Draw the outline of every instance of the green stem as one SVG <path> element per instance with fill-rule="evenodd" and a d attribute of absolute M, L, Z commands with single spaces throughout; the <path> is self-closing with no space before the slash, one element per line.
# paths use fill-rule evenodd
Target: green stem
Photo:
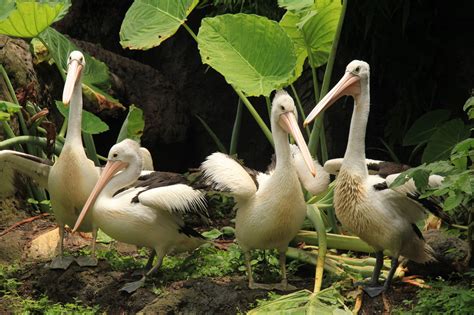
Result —
<path fill-rule="evenodd" d="M 321 92 L 321 97 L 327 94 L 329 87 L 338 45 L 345 16 L 347 5 L 348 0 L 343 0 L 341 15 L 338 24 L 334 40 L 332 44 L 331 52 L 328 59 L 322 85 Z M 309 139 L 308 147 L 313 155 L 317 148 L 319 143 L 320 137 L 319 135 L 322 129 L 322 122 L 324 118 L 323 112 L 316 120 L 313 128 L 311 132 L 310 141 Z"/>
<path fill-rule="evenodd" d="M 244 94 L 239 90 L 233 86 L 232 86 L 237 94 L 238 94 L 240 98 L 249 111 L 252 116 L 262 130 L 265 135 L 272 146 L 274 146 L 272 135 L 270 130 L 260 116 L 253 106 Z"/>
<path fill-rule="evenodd" d="M 307 205 L 307 215 L 312 222 L 318 232 L 319 237 L 318 242 L 319 252 L 316 267 L 315 281 L 314 288 L 314 293 L 318 293 L 321 289 L 322 284 L 324 267 L 325 263 L 325 259 L 327 248 L 326 230 L 324 224 L 320 211 L 316 206 L 312 205 Z"/>
<path fill-rule="evenodd" d="M 20 144 L 29 144 L 42 147 L 44 149 L 48 148 L 47 147 L 47 139 L 42 137 L 27 136 L 26 135 L 22 136 L 17 136 L 13 138 L 7 139 L 0 142 L 0 150 L 6 149 L 12 146 L 14 146 Z M 54 149 L 54 154 L 59 155 L 62 149 L 62 146 L 61 146 L 56 143 Z"/>
<path fill-rule="evenodd" d="M 92 135 L 87 133 L 83 132 L 83 137 L 84 143 L 86 150 L 87 156 L 93 161 L 96 166 L 100 166 L 100 163 L 97 155 L 95 146 Z"/>
<path fill-rule="evenodd" d="M 237 149 L 238 141 L 240 133 L 241 124 L 243 108 L 241 99 L 240 98 L 238 99 L 237 110 L 236 115 L 233 127 L 230 145 L 229 152 L 230 155 L 233 155 L 237 153 Z"/>
<path fill-rule="evenodd" d="M 15 138 L 16 136 L 8 123 L 9 122 L 3 121 L 5 122 L 0 122 L 1 125 L 3 126 L 4 134 L 5 135 L 7 139 Z M 15 150 L 22 152 L 24 152 L 23 151 L 20 145 L 19 146 L 18 144 L 14 146 Z"/>
<path fill-rule="evenodd" d="M 196 35 L 189 27 L 186 23 L 181 24 L 183 25 L 183 26 L 193 38 L 196 42 L 197 44 L 198 40 L 198 39 Z"/>
<path fill-rule="evenodd" d="M 19 103 L 12 85 L 10 81 L 7 73 L 3 65 L 0 65 L 0 71 L 9 91 L 11 97 L 13 102 L 18 105 L 19 105 Z"/>
<path fill-rule="evenodd" d="M 269 97 L 267 96 L 265 96 L 266 105 L 269 119 L 271 119 L 271 102 Z"/>
<path fill-rule="evenodd" d="M 301 116 L 303 122 L 306 118 L 306 114 L 305 116 L 304 110 L 299 97 L 295 88 L 293 84 L 290 85 L 294 97 L 296 101 L 297 107 Z M 307 126 L 304 128 L 309 139 L 310 134 L 310 130 L 308 126 Z"/>
<path fill-rule="evenodd" d="M 328 159 L 327 144 L 326 142 L 325 129 L 323 125 L 320 134 L 320 140 L 321 158 L 321 165 L 325 165 L 324 164 Z"/>
<path fill-rule="evenodd" d="M 335 234 L 340 234 L 339 228 L 337 224 L 334 207 L 330 206 L 332 207 L 325 208 L 327 209 L 327 214 L 329 222 L 331 226 L 332 232 Z"/>

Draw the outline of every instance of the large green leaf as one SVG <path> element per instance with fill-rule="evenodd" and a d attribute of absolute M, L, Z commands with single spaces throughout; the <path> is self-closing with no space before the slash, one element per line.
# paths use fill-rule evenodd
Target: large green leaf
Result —
<path fill-rule="evenodd" d="M 303 36 L 304 43 L 307 50 L 311 51 L 311 55 L 309 59 L 313 67 L 318 67 L 327 63 L 332 46 L 336 33 L 337 27 L 341 13 L 342 7 L 340 0 L 317 0 L 310 13 L 304 16 L 297 25 Z"/>
<path fill-rule="evenodd" d="M 289 84 L 294 74 L 296 58 L 291 40 L 279 24 L 261 16 L 245 14 L 227 14 L 203 19 L 198 36 L 198 45 L 203 63 L 208 64 L 223 75 L 228 83 L 250 96 L 269 96 L 271 92 Z"/>
<path fill-rule="evenodd" d="M 107 65 L 85 53 L 83 53 L 85 57 L 86 65 L 83 75 L 82 80 L 84 86 L 84 94 L 93 101 L 99 104 L 101 108 L 123 107 L 118 101 L 105 92 L 110 88 L 110 81 L 108 69 Z M 75 50 L 79 50 L 78 47 L 63 35 L 52 28 L 48 28 L 37 37 L 46 45 L 51 57 L 59 67 L 65 73 L 67 69 L 67 60 L 71 51 Z"/>
<path fill-rule="evenodd" d="M 303 37 L 302 33 L 300 31 L 297 27 L 297 25 L 300 21 L 302 14 L 300 13 L 295 13 L 291 11 L 287 11 L 282 18 L 279 23 L 280 25 L 285 31 L 292 40 L 294 45 L 295 53 L 297 58 L 294 77 L 292 81 L 294 81 L 299 78 L 301 74 L 303 69 L 304 63 L 307 57 L 307 51 Z"/>
<path fill-rule="evenodd" d="M 145 124 L 143 116 L 143 111 L 139 108 L 132 104 L 129 108 L 129 111 L 126 118 L 123 123 L 117 139 L 116 144 L 127 138 L 134 140 L 140 143 L 140 139 L 143 134 Z"/>
<path fill-rule="evenodd" d="M 450 114 L 449 110 L 440 109 L 428 112 L 423 115 L 416 120 L 407 132 L 403 140 L 403 145 L 407 146 L 412 145 L 416 145 L 427 142 L 433 133 L 437 130 L 440 125 L 449 119 Z"/>
<path fill-rule="evenodd" d="M 288 10 L 296 11 L 296 12 L 308 9 L 310 7 L 314 4 L 314 0 L 278 0 L 278 4 L 279 6 Z"/>
<path fill-rule="evenodd" d="M 453 148 L 457 143 L 469 137 L 470 134 L 469 129 L 463 122 L 461 119 L 454 119 L 445 123 L 437 129 L 434 133 L 430 138 L 424 152 L 422 156 L 422 162 L 432 162 L 438 160 L 443 160 L 448 159 Z"/>
<path fill-rule="evenodd" d="M 82 112 L 82 119 L 81 128 L 83 132 L 90 134 L 96 134 L 104 132 L 110 129 L 109 128 L 108 125 L 95 115 L 84 110 Z M 66 118 L 68 117 L 69 113 L 69 107 L 66 107 L 61 101 L 56 101 L 56 106 L 60 113 Z"/>
<path fill-rule="evenodd" d="M 15 10 L 12 10 L 12 1 L 6 1 L 6 3 L 0 5 L 0 9 L 6 9 L 10 12 L 7 16 L 4 12 L 0 13 L 0 16 L 5 19 L 0 20 L 0 34 L 18 37 L 32 38 L 36 36 L 40 33 L 56 20 L 57 16 L 62 13 L 65 3 L 62 1 L 49 1 L 45 2 L 27 1 L 16 1 L 16 6 Z"/>
<path fill-rule="evenodd" d="M 185 21 L 187 17 L 199 2 L 198 0 L 135 0 L 127 12 L 121 26 L 120 35 L 120 43 L 124 48 L 145 50 L 160 45 L 163 41 L 172 36 Z"/>
<path fill-rule="evenodd" d="M 12 11 L 14 11 L 16 7 L 15 5 L 15 1 L 13 0 L 5 0 L 0 2 L 0 21 L 6 19 Z"/>

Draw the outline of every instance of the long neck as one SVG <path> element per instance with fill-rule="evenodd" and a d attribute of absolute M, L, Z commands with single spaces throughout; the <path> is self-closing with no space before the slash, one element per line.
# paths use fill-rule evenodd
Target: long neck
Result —
<path fill-rule="evenodd" d="M 271 126 L 274 143 L 274 146 L 276 158 L 276 163 L 275 172 L 287 169 L 293 167 L 293 161 L 291 157 L 290 147 L 288 139 L 288 134 L 280 127 L 276 121 L 272 120 Z"/>
<path fill-rule="evenodd" d="M 140 175 L 141 171 L 141 161 L 137 160 L 130 163 L 129 166 L 113 177 L 107 184 L 104 188 L 101 194 L 102 196 L 106 196 L 108 198 L 112 198 L 113 194 L 119 190 L 125 187 L 132 185 L 137 180 Z"/>
<path fill-rule="evenodd" d="M 82 92 L 81 79 L 78 79 L 74 87 L 73 93 L 71 98 L 68 119 L 68 124 L 66 137 L 65 146 L 72 146 L 82 148 L 81 126 L 82 118 L 82 109 L 83 105 L 82 96 Z"/>
<path fill-rule="evenodd" d="M 344 167 L 350 167 L 351 171 L 356 172 L 360 175 L 365 176 L 368 174 L 365 162 L 365 139 L 367 123 L 370 109 L 369 83 L 367 81 L 365 84 L 361 82 L 361 93 L 354 99 L 354 108 L 351 122 L 348 142 L 344 158 Z"/>

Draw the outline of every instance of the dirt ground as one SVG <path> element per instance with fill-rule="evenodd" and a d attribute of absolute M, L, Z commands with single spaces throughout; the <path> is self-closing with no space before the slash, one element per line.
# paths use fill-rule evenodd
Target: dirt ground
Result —
<path fill-rule="evenodd" d="M 160 272 L 147 282 L 146 286 L 131 294 L 117 291 L 126 283 L 138 279 L 139 275 L 134 274 L 133 270 L 127 271 L 114 271 L 107 261 L 101 260 L 97 267 L 81 267 L 73 263 L 68 270 L 50 270 L 44 267 L 49 258 L 43 257 L 41 249 L 36 248 L 35 241 L 40 237 L 48 236 L 47 243 L 50 237 L 56 234 L 56 227 L 52 216 L 46 216 L 19 226 L 0 237 L 0 263 L 5 264 L 21 261 L 22 269 L 15 275 L 22 283 L 17 290 L 21 296 L 36 298 L 46 295 L 51 302 L 74 303 L 77 299 L 90 306 L 99 305 L 100 310 L 112 314 L 134 313 L 138 312 L 168 314 L 234 314 L 243 313 L 254 307 L 257 299 L 265 299 L 269 292 L 262 290 L 248 290 L 245 274 L 241 272 L 234 275 L 216 278 L 191 279 L 166 283 L 160 282 Z M 394 307 L 401 306 L 404 299 L 412 299 L 416 292 L 417 288 L 403 284 L 395 284 L 393 290 L 382 297 L 371 299 L 365 295 L 359 314 L 388 314 Z M 309 271 L 301 270 L 297 275 L 290 277 L 290 282 L 300 289 L 312 289 L 314 278 L 306 275 Z M 67 248 L 74 251 L 87 245 L 90 240 L 87 236 L 69 235 L 66 244 Z M 6 217 L 6 213 L 2 213 L 0 233 L 12 224 L 27 218 L 25 214 Z M 0 297 L 0 312 L 16 312 Z M 120 244 L 116 250 L 128 255 L 135 248 Z M 53 253 L 45 253 L 52 256 L 57 249 L 53 247 Z"/>

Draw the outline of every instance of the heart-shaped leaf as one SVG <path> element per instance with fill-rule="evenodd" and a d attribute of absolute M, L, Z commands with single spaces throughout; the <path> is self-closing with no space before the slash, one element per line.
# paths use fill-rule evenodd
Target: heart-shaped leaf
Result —
<path fill-rule="evenodd" d="M 186 20 L 187 17 L 194 8 L 198 4 L 198 0 L 135 0 L 127 12 L 121 26 L 120 35 L 120 42 L 123 48 L 146 50 L 159 45 L 165 40 L 173 35 Z"/>
<path fill-rule="evenodd" d="M 412 145 L 416 145 L 427 142 L 431 136 L 437 129 L 440 125 L 449 119 L 450 114 L 449 110 L 440 109 L 427 112 L 418 118 L 409 129 L 405 135 L 403 141 L 403 145 L 407 146 Z"/>
<path fill-rule="evenodd" d="M 55 21 L 59 14 L 63 13 L 63 9 L 65 5 L 64 1 L 44 1 L 40 2 L 32 1 L 16 1 L 14 10 L 12 6 L 12 1 L 7 1 L 0 6 L 1 11 L 0 16 L 5 19 L 0 20 L 0 34 L 18 37 L 29 38 L 35 37 Z"/>
<path fill-rule="evenodd" d="M 227 82 L 250 96 L 269 96 L 272 91 L 288 85 L 293 77 L 296 63 L 296 58 L 291 40 L 279 24 L 261 16 L 245 14 L 226 14 L 210 18 L 203 19 L 198 36 L 198 45 L 203 63 L 208 64 L 224 76 Z"/>
<path fill-rule="evenodd" d="M 143 134 L 145 124 L 143 116 L 143 111 L 139 108 L 132 104 L 129 108 L 129 111 L 125 120 L 120 130 L 119 135 L 116 142 L 118 143 L 127 138 L 140 142 L 141 137 Z"/>
<path fill-rule="evenodd" d="M 110 129 L 109 128 L 108 125 L 95 115 L 84 110 L 82 112 L 82 119 L 81 128 L 83 132 L 90 134 L 96 134 L 104 132 Z M 61 101 L 56 101 L 56 106 L 60 113 L 66 118 L 68 117 L 69 113 L 69 107 L 66 107 Z"/>

